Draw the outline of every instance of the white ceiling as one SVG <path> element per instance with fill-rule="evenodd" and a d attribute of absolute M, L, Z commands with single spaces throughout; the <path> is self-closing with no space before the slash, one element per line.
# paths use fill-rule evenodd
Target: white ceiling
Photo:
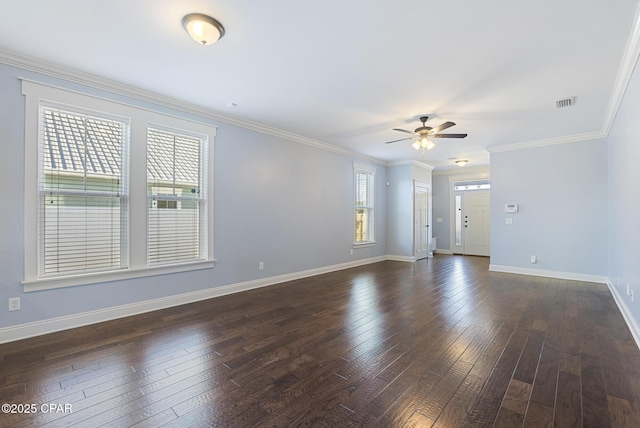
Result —
<path fill-rule="evenodd" d="M 0 0 L 0 49 L 62 65 L 175 98 L 245 120 L 255 122 L 386 161 L 420 160 L 441 169 L 453 166 L 452 158 L 470 159 L 470 166 L 488 163 L 487 147 L 569 137 L 580 134 L 602 133 L 621 62 L 634 23 L 639 0 L 539 0 L 531 3 L 511 0 L 334 0 L 312 1 L 280 0 Z M 412 140 L 386 145 L 385 141 L 405 137 L 391 128 L 415 129 L 424 113 L 432 117 L 427 124 L 433 126 L 448 120 L 458 124 L 444 132 L 470 134 L 465 140 L 441 139 L 424 156 L 410 147 Z M 209 14 L 223 23 L 227 34 L 215 45 L 203 47 L 192 41 L 181 25 L 182 16 L 194 12 Z M 555 100 L 576 96 L 575 107 L 556 110 Z"/>

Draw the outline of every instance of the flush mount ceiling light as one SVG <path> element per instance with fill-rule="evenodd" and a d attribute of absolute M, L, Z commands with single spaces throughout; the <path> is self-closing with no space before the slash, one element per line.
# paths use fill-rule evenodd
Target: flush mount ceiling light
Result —
<path fill-rule="evenodd" d="M 185 15 L 182 21 L 182 25 L 192 38 L 198 43 L 202 45 L 208 45 L 216 43 L 221 38 L 224 36 L 225 32 L 224 28 L 220 22 L 209 16 L 197 13 Z"/>
<path fill-rule="evenodd" d="M 455 164 L 460 167 L 461 167 L 465 166 L 468 162 L 468 160 L 459 160 L 455 161 Z"/>

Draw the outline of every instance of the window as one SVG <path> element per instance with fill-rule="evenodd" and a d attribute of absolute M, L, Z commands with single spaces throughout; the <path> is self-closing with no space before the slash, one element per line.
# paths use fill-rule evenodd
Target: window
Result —
<path fill-rule="evenodd" d="M 462 246 L 462 195 L 458 194 L 459 195 L 455 195 L 455 246 Z"/>
<path fill-rule="evenodd" d="M 30 81 L 22 80 L 22 89 L 25 99 L 25 154 L 24 291 L 31 291 L 208 268 L 213 267 L 213 209 L 212 186 L 207 182 L 213 168 L 212 145 L 216 130 L 213 126 L 155 112 L 130 105 Z"/>
<path fill-rule="evenodd" d="M 374 242 L 374 203 L 373 199 L 374 189 L 374 177 L 375 169 L 369 166 L 354 164 L 355 198 L 355 233 L 354 240 L 355 244 L 365 244 Z"/>
<path fill-rule="evenodd" d="M 460 181 L 454 183 L 454 191 L 459 191 L 480 190 L 485 190 L 490 189 L 490 184 L 489 180 L 477 180 L 473 181 Z"/>
<path fill-rule="evenodd" d="M 148 199 L 148 263 L 155 264 L 201 260 L 205 253 L 201 245 L 206 242 L 204 219 L 206 219 L 206 192 L 200 192 L 204 188 L 202 159 L 207 157 L 203 152 L 207 136 L 195 136 L 168 130 L 149 128 L 147 134 L 147 177 Z"/>
<path fill-rule="evenodd" d="M 41 155 L 39 161 L 39 198 L 38 219 L 40 255 L 38 259 L 38 272 L 40 277 L 126 268 L 128 263 L 127 250 L 127 220 L 128 196 L 126 163 L 129 129 L 128 120 L 70 111 L 44 104 L 40 106 L 39 129 L 39 144 Z"/>

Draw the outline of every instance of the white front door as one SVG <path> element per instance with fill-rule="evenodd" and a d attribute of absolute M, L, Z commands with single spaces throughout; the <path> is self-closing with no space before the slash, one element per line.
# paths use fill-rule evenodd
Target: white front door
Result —
<path fill-rule="evenodd" d="M 428 209 L 428 187 L 417 182 L 414 182 L 414 252 L 415 260 L 425 258 L 430 256 L 430 237 Z"/>
<path fill-rule="evenodd" d="M 489 190 L 472 190 L 468 191 L 456 192 L 454 198 L 454 229 L 452 233 L 453 239 L 453 252 L 457 254 L 490 256 L 490 206 L 489 202 L 490 194 Z"/>
<path fill-rule="evenodd" d="M 464 191 L 463 204 L 463 226 L 464 236 L 463 240 L 464 246 L 464 254 L 471 255 L 486 256 L 490 256 L 490 203 L 490 194 L 488 190 Z"/>

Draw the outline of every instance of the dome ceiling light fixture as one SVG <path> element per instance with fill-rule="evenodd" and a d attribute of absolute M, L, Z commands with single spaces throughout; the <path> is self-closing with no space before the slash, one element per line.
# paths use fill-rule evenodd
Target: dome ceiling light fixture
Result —
<path fill-rule="evenodd" d="M 185 16 L 182 21 L 182 25 L 192 38 L 198 43 L 202 45 L 210 45 L 215 43 L 224 36 L 225 30 L 222 24 L 212 17 L 198 13 L 192 13 Z"/>
<path fill-rule="evenodd" d="M 455 163 L 457 166 L 462 167 L 468 164 L 468 160 L 456 160 Z"/>

